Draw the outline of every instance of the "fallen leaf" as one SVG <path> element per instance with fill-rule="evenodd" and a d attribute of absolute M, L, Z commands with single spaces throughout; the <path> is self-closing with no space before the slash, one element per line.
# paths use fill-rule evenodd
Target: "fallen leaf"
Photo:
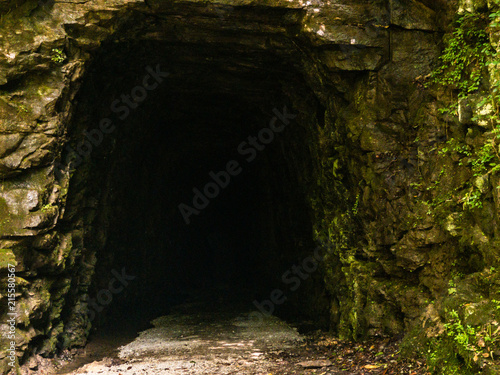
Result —
<path fill-rule="evenodd" d="M 382 367 L 379 365 L 365 365 L 364 368 L 369 369 L 376 369 Z"/>

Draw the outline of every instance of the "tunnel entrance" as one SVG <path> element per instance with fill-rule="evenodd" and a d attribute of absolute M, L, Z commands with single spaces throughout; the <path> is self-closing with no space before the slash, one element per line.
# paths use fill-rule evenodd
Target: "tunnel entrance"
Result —
<path fill-rule="evenodd" d="M 274 314 L 328 328 L 341 338 L 407 334 L 427 321 L 433 333 L 449 297 L 447 282 L 456 271 L 479 272 L 486 254 L 478 244 L 495 233 L 490 220 L 473 218 L 466 222 L 482 240 L 455 232 L 455 208 L 460 212 L 462 196 L 443 212 L 429 209 L 429 203 L 443 187 L 428 189 L 429 183 L 452 169 L 449 189 L 473 184 L 469 172 L 443 161 L 438 149 L 448 136 L 463 135 L 465 123 L 450 123 L 438 109 L 445 93 L 425 85 L 439 57 L 443 28 L 455 13 L 451 6 L 420 1 L 230 1 L 97 0 L 89 2 L 20 1 L 0 7 L 9 10 L 0 20 L 5 39 L 0 57 L 1 181 L 0 198 L 1 270 L 4 275 L 16 272 L 16 306 L 17 320 L 1 329 L 17 328 L 15 346 L 3 336 L 2 347 L 16 347 L 10 359 L 0 359 L 0 373 L 16 358 L 27 366 L 36 355 L 46 357 L 85 345 L 91 327 L 105 327 L 135 313 L 147 322 L 193 295 L 205 295 L 212 306 L 230 306 L 240 299 L 252 310 L 273 299 Z M 450 262 L 473 247 L 472 268 L 465 262 Z M 314 262 L 317 246 L 327 255 Z M 488 211 L 495 207 L 488 194 Z M 0 312 L 7 319 L 7 303 Z"/>
<path fill-rule="evenodd" d="M 315 328 L 328 328 L 330 317 L 329 302 L 320 265 L 315 262 L 306 273 L 300 266 L 315 248 L 309 192 L 316 181 L 313 143 L 317 142 L 317 132 L 324 125 L 325 107 L 310 87 L 303 69 L 305 55 L 293 39 L 297 22 L 302 17 L 301 10 L 265 10 L 240 8 L 233 10 L 239 30 L 225 30 L 230 20 L 219 23 L 212 10 L 196 6 L 188 21 L 177 13 L 155 17 L 133 14 L 110 39 L 97 50 L 83 78 L 60 169 L 71 174 L 66 222 L 83 228 L 83 265 L 95 265 L 93 271 L 81 267 L 81 279 L 85 280 L 76 297 L 89 309 L 93 326 L 106 325 L 116 317 L 134 313 L 148 321 L 194 293 L 211 293 L 215 303 L 242 300 L 250 308 L 263 310 L 261 302 L 275 298 L 271 312 L 291 319 L 312 320 Z M 116 278 L 123 279 L 129 277 L 115 294 L 110 288 Z M 205 25 L 204 31 L 193 28 L 194 20 Z M 258 30 L 241 26 L 258 24 Z M 271 33 L 265 24 L 276 29 Z"/>

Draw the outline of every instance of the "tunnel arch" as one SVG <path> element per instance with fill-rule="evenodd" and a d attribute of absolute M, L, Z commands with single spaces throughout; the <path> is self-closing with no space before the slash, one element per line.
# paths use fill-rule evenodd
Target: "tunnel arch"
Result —
<path fill-rule="evenodd" d="M 265 299 L 274 288 L 289 288 L 294 279 L 284 277 L 287 269 L 302 262 L 315 247 L 310 199 L 320 177 L 311 145 L 319 142 L 319 129 L 325 126 L 325 105 L 347 106 L 348 98 L 342 90 L 367 75 L 345 72 L 337 78 L 346 86 L 324 88 L 323 99 L 311 88 L 306 67 L 315 64 L 307 52 L 312 45 L 296 36 L 304 13 L 299 9 L 231 8 L 227 19 L 220 20 L 220 11 L 197 5 L 181 11 L 167 10 L 158 17 L 135 12 L 120 16 L 120 25 L 94 52 L 82 78 L 72 122 L 68 129 L 68 142 L 63 149 L 58 172 L 72 174 L 69 184 L 67 209 L 74 214 L 66 218 L 68 225 L 82 230 L 82 262 L 95 264 L 91 282 L 73 294 L 79 309 L 67 311 L 67 320 L 75 323 L 74 314 L 82 314 L 93 302 L 93 310 L 102 308 L 93 324 L 108 322 L 107 303 L 94 303 L 98 292 L 107 289 L 113 267 L 123 268 L 137 279 L 118 295 L 113 295 L 113 305 L 128 311 L 150 304 L 157 307 L 181 297 L 180 290 L 202 290 L 207 287 L 223 287 L 222 294 L 245 294 L 249 304 Z M 277 311 L 290 318 L 308 318 L 324 329 L 330 325 L 330 307 L 321 269 L 311 275 L 306 275 L 299 290 L 287 294 L 287 308 L 277 307 Z M 214 183 L 214 176 L 228 170 L 231 162 L 236 175 L 230 175 L 231 182 L 211 198 L 196 198 L 197 192 Z M 192 30 L 191 19 L 201 19 L 207 29 L 192 31 L 193 36 L 186 38 L 186 30 Z M 222 39 L 219 35 L 234 22 L 229 16 L 244 21 Z M 194 199 L 210 201 L 206 208 L 195 207 Z M 72 345 L 72 334 L 62 339 L 63 346 Z M 68 332 L 80 334 L 82 327 L 71 327 Z"/>

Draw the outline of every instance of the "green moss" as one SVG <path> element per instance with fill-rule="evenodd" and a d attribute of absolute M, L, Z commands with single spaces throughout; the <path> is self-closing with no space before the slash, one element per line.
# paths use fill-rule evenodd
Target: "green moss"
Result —
<path fill-rule="evenodd" d="M 55 351 L 59 336 L 63 333 L 64 328 L 64 324 L 61 322 L 49 332 L 48 336 L 49 336 L 43 343 L 40 349 L 40 352 L 44 354 L 47 353 L 52 353 Z"/>
<path fill-rule="evenodd" d="M 0 269 L 6 269 L 13 266 L 17 266 L 17 262 L 14 254 L 12 250 L 10 249 L 0 249 Z"/>
<path fill-rule="evenodd" d="M 13 226 L 13 216 L 10 212 L 7 204 L 5 200 L 5 199 L 0 197 L 0 234 L 7 233 L 10 231 Z"/>

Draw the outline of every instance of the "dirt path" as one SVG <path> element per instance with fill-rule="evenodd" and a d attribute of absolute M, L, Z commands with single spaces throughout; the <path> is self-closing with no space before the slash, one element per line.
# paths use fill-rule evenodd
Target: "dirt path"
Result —
<path fill-rule="evenodd" d="M 275 373 L 280 367 L 280 361 L 269 360 L 269 354 L 297 347 L 303 344 L 304 338 L 292 327 L 273 316 L 264 317 L 242 312 L 208 308 L 201 304 L 186 304 L 176 308 L 171 314 L 157 318 L 153 322 L 154 328 L 141 332 L 138 338 L 119 349 L 118 358 L 113 359 L 109 358 L 86 365 L 71 374 L 120 374 L 124 375 L 141 374 L 180 374 L 184 373 L 195 374 L 264 374 Z"/>
<path fill-rule="evenodd" d="M 74 365 L 57 373 L 71 375 L 112 375 L 200 374 L 221 375 L 237 374 L 252 375 L 306 375 L 310 374 L 325 375 L 390 375 L 395 374 L 420 375 L 427 374 L 424 364 L 418 361 L 401 359 L 398 353 L 398 343 L 385 338 L 358 343 L 342 341 L 321 332 L 306 336 L 299 334 L 298 330 L 274 316 L 257 318 L 248 311 L 225 304 L 214 305 L 204 302 L 190 302 L 176 307 L 166 315 L 157 318 L 152 321 L 154 327 L 144 330 L 135 339 L 112 352 L 107 347 L 106 357 L 84 365 L 76 369 Z M 95 354 L 88 352 L 87 357 Z M 116 343 L 121 341 L 116 337 Z"/>

